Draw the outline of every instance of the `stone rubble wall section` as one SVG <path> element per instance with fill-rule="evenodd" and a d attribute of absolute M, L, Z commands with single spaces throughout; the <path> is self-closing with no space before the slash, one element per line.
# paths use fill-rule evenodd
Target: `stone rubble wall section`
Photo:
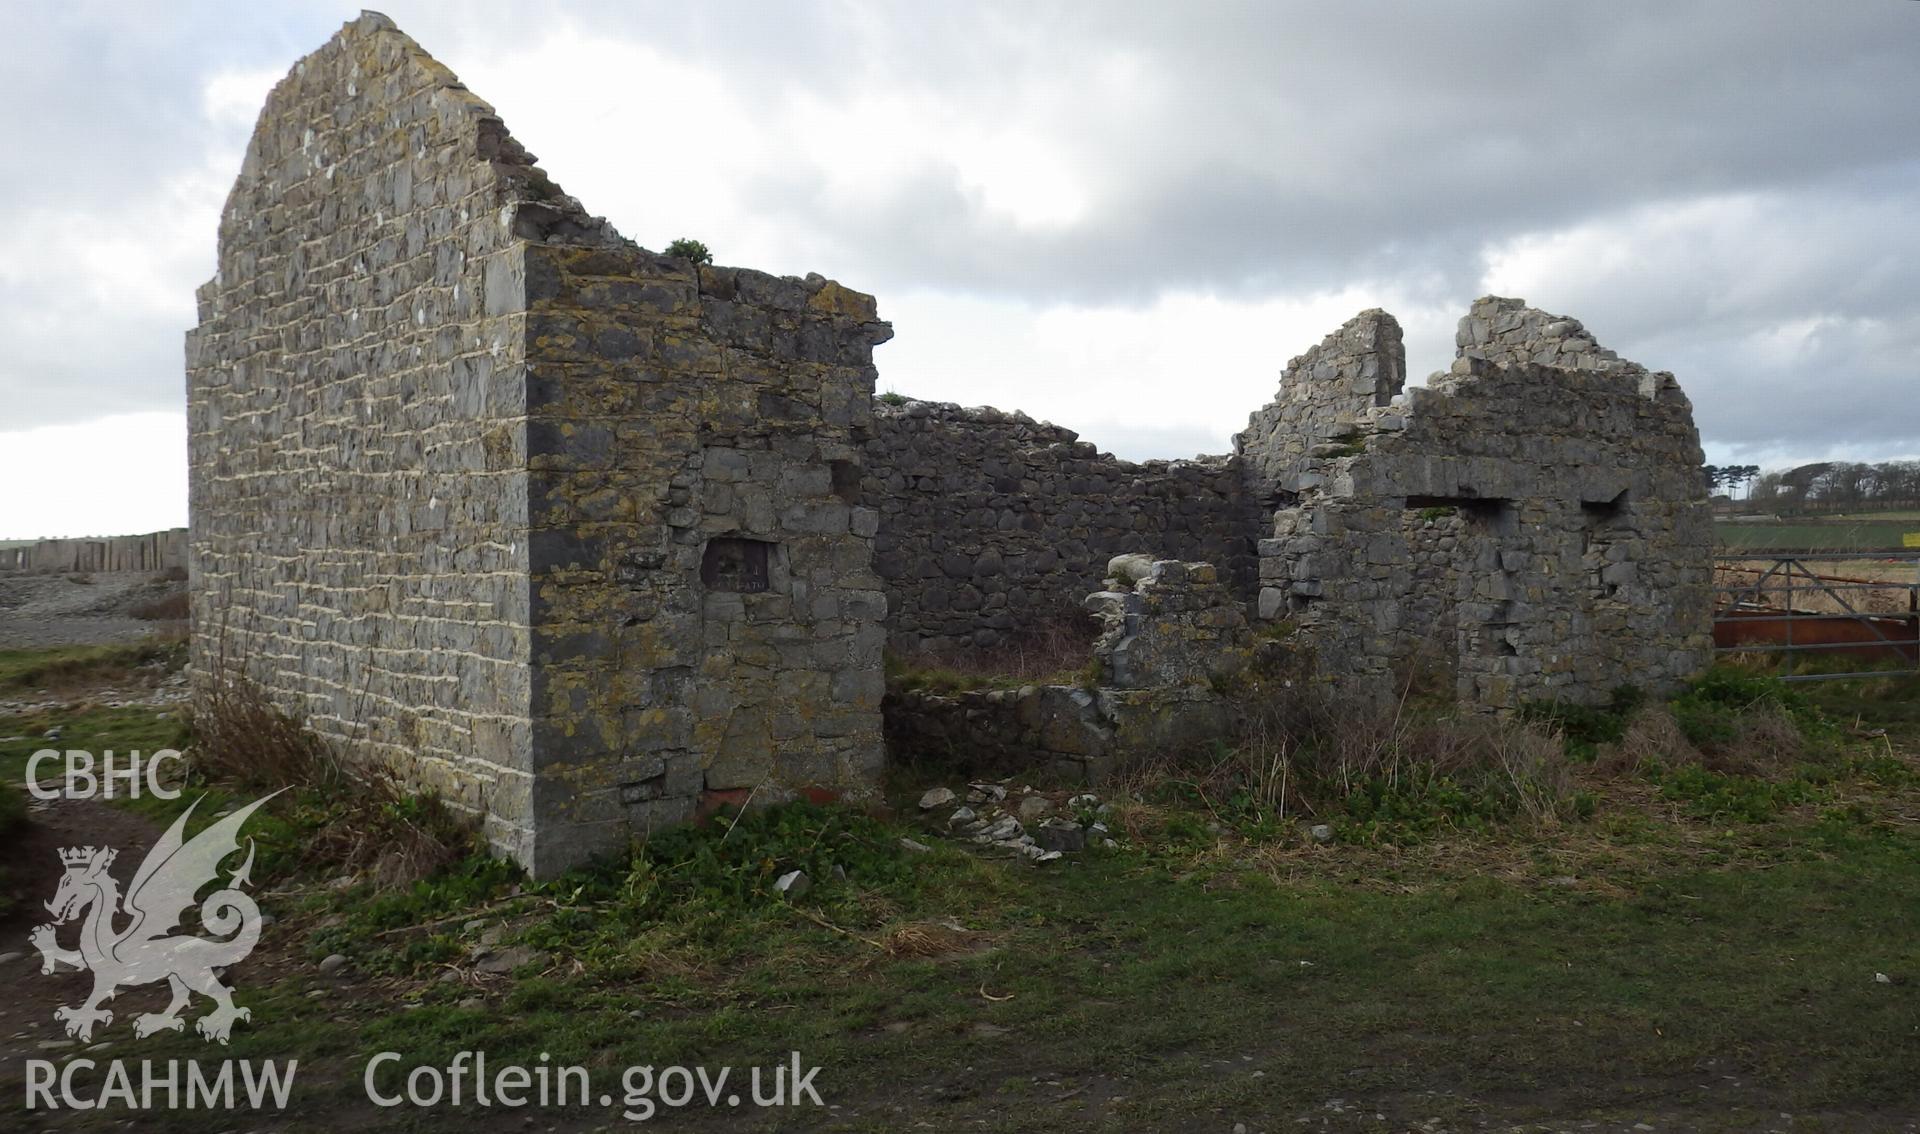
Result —
<path fill-rule="evenodd" d="M 1184 686 L 1141 691 L 1041 684 L 1006 690 L 977 690 L 944 695 L 911 689 L 887 694 L 884 716 L 888 751 L 898 760 L 931 760 L 969 774 L 1043 773 L 1068 783 L 1096 785 L 1118 772 L 1152 757 L 1199 751 L 1230 732 L 1234 715 L 1224 700 L 1211 692 Z"/>
<path fill-rule="evenodd" d="M 73 538 L 42 540 L 23 546 L 0 549 L 0 571 L 51 573 L 66 572 L 159 572 L 185 569 L 188 534 L 184 527 L 146 534 L 101 538 Z"/>
<path fill-rule="evenodd" d="M 1105 628 L 1093 651 L 1101 675 L 1095 687 L 1044 685 L 943 695 L 910 690 L 890 695 L 885 709 L 889 750 L 906 759 L 933 759 L 972 773 L 1042 771 L 1074 783 L 1098 784 L 1117 771 L 1152 757 L 1195 751 L 1228 732 L 1233 715 L 1217 686 L 1243 672 L 1252 660 L 1252 639 L 1242 602 L 1221 582 L 1212 564 L 1154 560 L 1130 590 L 1099 591 L 1084 600 Z"/>
<path fill-rule="evenodd" d="M 1037 685 L 1005 690 L 978 690 L 945 695 L 915 690 L 887 694 L 884 716 L 888 751 L 898 760 L 929 761 L 969 774 L 1027 772 L 1071 783 L 1098 784 L 1111 775 L 1117 766 L 1114 725 L 1102 710 L 1101 691 L 1066 685 Z"/>
<path fill-rule="evenodd" d="M 1456 333 L 1457 357 L 1482 360 L 1504 366 L 1530 364 L 1568 369 L 1625 371 L 1639 376 L 1649 373 L 1644 366 L 1620 358 L 1614 351 L 1601 347 L 1579 320 L 1531 308 L 1518 298 L 1487 296 L 1474 301 L 1468 314 L 1459 321 Z"/>
<path fill-rule="evenodd" d="M 1287 365 L 1275 401 L 1251 414 L 1248 427 L 1233 438 L 1233 455 L 1242 467 L 1250 495 L 1269 512 L 1292 502 L 1302 489 L 1298 464 L 1309 457 L 1329 457 L 1352 451 L 1362 424 L 1402 393 L 1406 375 L 1402 330 L 1394 317 L 1376 308 L 1364 311 Z"/>
<path fill-rule="evenodd" d="M 889 647 L 902 654 L 927 646 L 989 646 L 1042 624 L 1080 621 L 1079 604 L 1113 555 L 1150 552 L 1217 564 L 1227 580 L 1251 600 L 1256 574 L 1254 543 L 1266 533 L 1267 515 L 1248 495 L 1237 465 L 1224 457 L 1132 463 L 1102 453 L 1072 431 L 1015 413 L 911 400 L 903 405 L 876 404 L 873 435 L 866 447 L 863 500 L 880 512 L 874 564 L 889 597 Z"/>
<path fill-rule="evenodd" d="M 1085 604 L 1103 628 L 1092 649 L 1104 686 L 1127 690 L 1172 687 L 1206 687 L 1237 676 L 1249 666 L 1252 657 L 1245 604 L 1220 580 L 1215 566 L 1203 562 L 1152 561 L 1128 589 L 1114 589 L 1122 581 L 1109 577 L 1110 589 L 1087 596 Z"/>
<path fill-rule="evenodd" d="M 1689 405 L 1672 377 L 1607 356 L 1583 337 L 1550 353 L 1570 366 L 1514 361 L 1549 355 L 1548 347 L 1518 339 L 1535 330 L 1562 344 L 1574 338 L 1578 323 L 1528 309 L 1518 300 L 1484 299 L 1461 325 L 1461 356 L 1449 371 L 1381 406 L 1341 416 L 1340 450 L 1314 449 L 1279 463 L 1276 485 L 1296 502 L 1275 512 L 1273 538 L 1261 544 L 1261 618 L 1297 618 L 1325 676 L 1383 698 L 1405 687 L 1410 668 L 1438 668 L 1451 676 L 1461 701 L 1508 709 L 1531 699 L 1599 702 L 1624 683 L 1665 691 L 1694 674 L 1709 661 L 1711 522 L 1697 472 L 1702 456 Z M 1474 352 L 1495 341 L 1504 365 Z"/>

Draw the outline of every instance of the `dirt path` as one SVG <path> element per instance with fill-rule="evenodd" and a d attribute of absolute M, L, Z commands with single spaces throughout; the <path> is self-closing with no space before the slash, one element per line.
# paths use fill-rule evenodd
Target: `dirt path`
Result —
<path fill-rule="evenodd" d="M 87 973 L 64 968 L 51 975 L 42 975 L 39 955 L 28 939 L 29 932 L 50 919 L 42 903 L 52 897 L 64 868 L 58 855 L 63 847 L 108 845 L 120 851 L 113 875 L 129 877 L 160 832 L 143 817 L 95 800 L 60 800 L 36 803 L 30 810 L 30 823 L 13 844 L 19 855 L 10 866 L 23 899 L 0 923 L 0 984 L 9 994 L 0 1000 L 0 1065 L 12 1067 L 29 1058 L 57 1058 L 80 1049 L 109 1050 L 125 1028 L 109 1028 L 88 1046 L 68 1038 L 52 1013 L 57 1007 L 82 1003 L 92 987 Z M 163 989 L 133 990 L 113 1003 L 117 1022 L 165 1006 Z"/>
<path fill-rule="evenodd" d="M 133 617 L 134 608 L 181 591 L 185 583 L 161 580 L 151 572 L 122 572 L 85 575 L 0 575 L 0 650 L 65 645 L 102 645 L 137 641 L 155 632 L 159 624 Z"/>

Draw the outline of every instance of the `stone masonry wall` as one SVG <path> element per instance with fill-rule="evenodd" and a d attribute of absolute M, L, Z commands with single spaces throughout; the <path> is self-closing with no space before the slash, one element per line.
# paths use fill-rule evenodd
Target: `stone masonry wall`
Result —
<path fill-rule="evenodd" d="M 871 416 L 872 347 L 890 336 L 871 298 L 815 276 L 804 280 L 692 264 L 639 251 L 536 245 L 529 252 L 526 288 L 530 302 L 529 449 L 531 488 L 535 771 L 541 842 L 567 860 L 690 817 L 705 804 L 871 793 L 882 763 L 882 592 L 871 567 L 876 511 L 852 502 Z M 730 549 L 765 556 L 757 578 L 710 578 L 709 557 Z"/>
<path fill-rule="evenodd" d="M 1242 434 L 1249 461 L 1268 470 L 1277 500 L 1273 539 L 1261 543 L 1261 617 L 1298 619 L 1328 677 L 1377 696 L 1393 694 L 1409 665 L 1433 662 L 1453 674 L 1461 700 L 1497 709 L 1532 699 L 1601 700 L 1622 683 L 1666 690 L 1697 671 L 1709 658 L 1711 520 L 1697 473 L 1702 456 L 1689 405 L 1671 374 L 1649 372 L 1597 348 L 1577 322 L 1526 308 L 1521 301 L 1488 297 L 1460 323 L 1460 359 L 1424 387 L 1384 392 L 1370 407 L 1350 402 L 1351 386 L 1325 394 L 1289 388 L 1326 379 L 1325 357 L 1289 369 L 1280 403 L 1304 408 L 1293 431 Z M 1365 313 L 1327 341 L 1362 345 L 1341 355 L 1331 374 L 1350 374 L 1372 346 L 1378 313 Z"/>
<path fill-rule="evenodd" d="M 990 645 L 1036 623 L 1075 618 L 1078 606 L 1114 555 L 1145 552 L 1217 564 L 1230 585 L 1251 599 L 1256 573 L 1254 542 L 1266 533 L 1266 515 L 1248 495 L 1239 469 L 1227 458 L 1131 463 L 1102 453 L 1071 430 L 1003 411 L 917 401 L 876 407 L 873 438 L 867 442 L 863 498 L 880 512 L 875 564 L 888 595 L 890 645 L 899 653 L 925 646 Z"/>
<path fill-rule="evenodd" d="M 487 274 L 521 255 L 513 219 L 533 171 L 490 109 L 381 16 L 365 14 L 297 66 L 269 95 L 221 217 L 216 276 L 199 290 L 199 325 L 187 338 L 193 672 L 202 689 L 218 666 L 242 667 L 281 705 L 320 733 L 486 819 L 486 837 L 514 855 L 532 852 L 524 312 L 487 302 Z"/>
<path fill-rule="evenodd" d="M 1650 375 L 1644 366 L 1620 358 L 1614 351 L 1601 347 L 1579 320 L 1529 308 L 1522 299 L 1488 296 L 1476 300 L 1457 328 L 1456 343 L 1459 357 L 1479 359 L 1508 367 L 1528 363 L 1565 369 L 1619 371 L 1643 377 Z"/>
<path fill-rule="evenodd" d="M 239 668 L 323 735 L 483 818 L 489 842 L 544 877 L 717 801 L 869 793 L 880 761 L 882 594 L 869 566 L 876 513 L 853 504 L 870 417 L 871 347 L 889 336 L 870 299 L 818 277 L 787 279 L 663 258 L 633 246 L 559 190 L 483 104 L 382 16 L 367 13 L 295 68 L 269 98 L 221 222 L 219 272 L 200 292 L 200 325 L 188 338 L 194 678 L 203 691 L 218 667 Z"/>

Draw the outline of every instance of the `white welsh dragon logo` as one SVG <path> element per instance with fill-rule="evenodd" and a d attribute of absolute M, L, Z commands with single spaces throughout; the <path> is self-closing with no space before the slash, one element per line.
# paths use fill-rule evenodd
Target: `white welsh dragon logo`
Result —
<path fill-rule="evenodd" d="M 42 955 L 42 973 L 51 973 L 59 963 L 93 972 L 94 986 L 83 1006 L 57 1008 L 54 1014 L 69 1036 L 88 1042 L 95 1026 L 111 1026 L 112 1013 L 100 1007 L 119 988 L 168 981 L 172 1000 L 163 1012 L 140 1014 L 133 1023 L 136 1037 L 185 1027 L 179 1014 L 196 991 L 214 1000 L 215 1008 L 195 1021 L 198 1034 L 226 1045 L 235 1022 L 250 1019 L 250 1010 L 233 1005 L 231 991 L 221 983 L 217 972 L 248 957 L 259 939 L 262 918 L 254 899 L 241 889 L 249 883 L 254 854 L 250 838 L 245 863 L 200 905 L 200 925 L 215 937 L 171 934 L 201 888 L 217 879 L 220 862 L 239 850 L 238 835 L 243 823 L 270 795 L 220 819 L 189 841 L 183 830 L 198 800 L 172 824 L 139 866 L 122 905 L 118 883 L 107 871 L 118 853 L 110 848 L 68 848 L 59 852 L 66 869 L 52 901 L 44 903 L 54 920 L 33 930 L 29 939 Z M 78 950 L 60 947 L 54 930 L 84 912 Z M 114 924 L 125 916 L 124 929 Z"/>

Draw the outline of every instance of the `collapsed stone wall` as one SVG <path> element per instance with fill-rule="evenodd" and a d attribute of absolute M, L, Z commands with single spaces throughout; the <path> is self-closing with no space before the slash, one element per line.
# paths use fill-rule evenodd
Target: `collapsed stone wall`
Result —
<path fill-rule="evenodd" d="M 1293 503 L 1303 490 L 1319 486 L 1316 471 L 1299 467 L 1305 459 L 1338 456 L 1352 449 L 1360 421 L 1369 419 L 1372 411 L 1390 406 L 1404 387 L 1406 374 L 1402 330 L 1394 317 L 1376 308 L 1361 312 L 1321 342 L 1288 362 L 1276 400 L 1251 413 L 1248 428 L 1233 438 L 1233 453 L 1241 464 L 1253 496 L 1269 510 Z M 1388 411 L 1379 416 L 1390 424 L 1398 415 Z"/>
<path fill-rule="evenodd" d="M 1390 696 L 1425 665 L 1451 673 L 1460 700 L 1477 706 L 1512 707 L 1530 699 L 1601 700 L 1622 683 L 1666 690 L 1699 670 L 1710 657 L 1710 516 L 1697 472 L 1702 456 L 1688 403 L 1671 374 L 1650 372 L 1597 347 L 1578 322 L 1530 309 L 1520 300 L 1486 297 L 1460 322 L 1458 360 L 1424 387 L 1372 386 L 1364 376 L 1404 374 L 1397 331 L 1380 312 L 1365 312 L 1288 368 L 1277 403 L 1259 412 L 1235 444 L 1277 504 L 1272 538 L 1261 543 L 1260 617 L 1298 619 L 1327 676 L 1374 696 Z"/>
<path fill-rule="evenodd" d="M 870 298 L 829 283 L 699 266 L 639 250 L 560 191 L 480 100 L 383 17 L 368 12 L 298 64 L 267 100 L 221 220 L 217 276 L 199 291 L 199 326 L 188 335 L 193 673 L 201 691 L 230 662 L 319 732 L 479 816 L 493 845 L 545 876 L 732 793 L 772 800 L 807 792 L 866 793 L 880 762 L 880 589 L 869 568 L 875 513 L 848 503 L 869 421 L 872 346 L 888 337 Z"/>
<path fill-rule="evenodd" d="M 19 547 L 0 548 L 0 570 L 31 572 L 156 572 L 184 569 L 186 564 L 187 531 L 182 527 L 147 534 L 96 539 L 80 538 L 42 540 Z"/>
<path fill-rule="evenodd" d="M 1457 357 L 1484 360 L 1504 367 L 1528 364 L 1578 370 L 1615 371 L 1633 375 L 1636 380 L 1654 381 L 1646 367 L 1619 357 L 1616 352 L 1600 346 L 1579 320 L 1531 308 L 1521 299 L 1486 295 L 1475 301 L 1456 329 Z"/>
<path fill-rule="evenodd" d="M 889 750 L 906 758 L 930 758 L 967 773 L 1038 772 L 1075 783 L 1098 784 L 1117 771 L 1145 759 L 1195 752 L 1229 731 L 1233 713 L 1219 688 L 1246 670 L 1252 659 L 1252 642 L 1244 605 L 1209 563 L 1154 560 L 1142 553 L 1115 557 L 1105 589 L 1083 600 L 1103 631 L 1091 649 L 1096 675 L 1083 686 L 1029 685 L 1014 689 L 985 689 L 945 695 L 918 690 L 890 692 L 885 715 Z"/>
<path fill-rule="evenodd" d="M 880 512 L 874 565 L 888 593 L 890 647 L 903 654 L 925 646 L 988 646 L 1041 623 L 1077 619 L 1079 603 L 1115 555 L 1141 551 L 1216 564 L 1231 584 L 1250 599 L 1256 576 L 1255 541 L 1265 533 L 1266 515 L 1249 495 L 1237 464 L 1225 457 L 1133 463 L 1102 453 L 1071 430 L 999 410 L 913 401 L 876 407 L 873 437 L 866 443 L 863 498 Z"/>

